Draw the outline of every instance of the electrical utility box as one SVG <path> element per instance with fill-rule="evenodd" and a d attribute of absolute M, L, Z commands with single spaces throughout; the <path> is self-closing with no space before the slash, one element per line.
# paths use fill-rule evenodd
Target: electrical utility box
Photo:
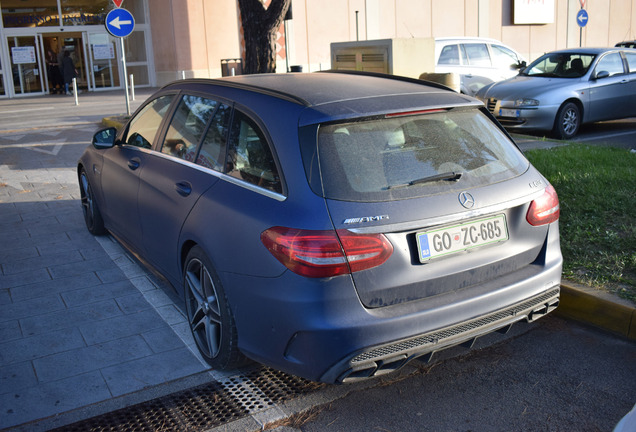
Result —
<path fill-rule="evenodd" d="M 435 43 L 434 38 L 397 38 L 389 39 L 343 42 L 331 43 L 331 68 L 337 70 L 353 70 L 383 73 L 418 78 L 423 73 L 435 71 Z"/>

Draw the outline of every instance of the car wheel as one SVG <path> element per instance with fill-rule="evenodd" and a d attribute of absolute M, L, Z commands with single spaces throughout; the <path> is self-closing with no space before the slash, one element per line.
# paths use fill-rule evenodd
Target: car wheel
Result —
<path fill-rule="evenodd" d="M 581 124 L 581 120 L 579 107 L 574 102 L 568 102 L 561 107 L 557 114 L 554 129 L 554 134 L 557 139 L 569 139 L 575 136 Z"/>
<path fill-rule="evenodd" d="M 246 359 L 238 349 L 238 338 L 233 316 L 223 289 L 210 261 L 200 247 L 196 246 L 189 253 L 186 260 L 184 275 L 184 282 L 186 309 L 191 330 L 197 346 L 203 358 L 215 369 L 233 369 L 245 363 Z"/>
<path fill-rule="evenodd" d="M 79 178 L 79 182 L 81 197 L 81 203 L 85 222 L 88 230 L 94 235 L 103 235 L 106 231 L 101 213 L 96 203 L 91 185 L 87 175 L 84 169 L 81 169 Z"/>

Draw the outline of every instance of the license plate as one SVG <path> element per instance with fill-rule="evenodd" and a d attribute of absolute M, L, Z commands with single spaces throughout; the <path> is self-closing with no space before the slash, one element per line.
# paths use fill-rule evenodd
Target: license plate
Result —
<path fill-rule="evenodd" d="M 499 112 L 499 116 L 502 117 L 513 117 L 518 118 L 520 114 L 519 115 L 519 110 L 509 109 L 500 108 Z"/>
<path fill-rule="evenodd" d="M 502 242 L 508 240 L 508 233 L 505 215 L 501 214 L 496 216 L 486 218 L 471 222 L 419 233 L 416 234 L 417 243 L 419 252 L 420 262 L 425 262 L 434 258 L 440 257 L 493 243 Z"/>

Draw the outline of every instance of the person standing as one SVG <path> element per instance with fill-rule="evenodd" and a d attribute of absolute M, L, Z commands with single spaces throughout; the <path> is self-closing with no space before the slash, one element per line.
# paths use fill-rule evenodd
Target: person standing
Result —
<path fill-rule="evenodd" d="M 58 60 L 58 54 L 52 49 L 54 48 L 49 48 L 46 55 L 46 60 L 48 68 L 48 75 L 50 83 L 50 90 L 51 94 L 55 94 L 59 91 L 61 94 L 63 91 L 63 83 L 62 76 L 60 70 L 60 66 Z"/>
<path fill-rule="evenodd" d="M 64 90 L 66 95 L 71 95 L 71 92 L 69 90 L 69 86 L 74 78 L 78 77 L 77 71 L 74 64 L 69 51 L 64 51 L 64 54 L 62 62 L 62 74 L 64 82 Z"/>

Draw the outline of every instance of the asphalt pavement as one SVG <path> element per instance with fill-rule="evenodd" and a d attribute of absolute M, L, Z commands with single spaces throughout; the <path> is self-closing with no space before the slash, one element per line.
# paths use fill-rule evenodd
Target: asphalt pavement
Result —
<path fill-rule="evenodd" d="M 122 90 L 79 94 L 77 106 L 73 96 L 54 95 L 0 100 L 0 429 L 33 431 L 50 429 L 205 383 L 230 381 L 234 374 L 211 371 L 198 355 L 179 301 L 164 281 L 144 268 L 117 243 L 109 237 L 95 238 L 84 227 L 75 170 L 76 161 L 103 119 L 127 114 L 126 100 Z M 636 339 L 636 310 L 631 303 L 581 287 L 563 286 L 560 314 L 622 334 L 626 338 Z M 563 144 L 530 137 L 516 136 L 522 150 Z M 267 418 L 290 414 L 274 409 L 264 414 L 253 413 L 254 425 L 267 423 Z M 133 112 L 155 89 L 137 89 L 135 100 L 129 102 Z"/>

